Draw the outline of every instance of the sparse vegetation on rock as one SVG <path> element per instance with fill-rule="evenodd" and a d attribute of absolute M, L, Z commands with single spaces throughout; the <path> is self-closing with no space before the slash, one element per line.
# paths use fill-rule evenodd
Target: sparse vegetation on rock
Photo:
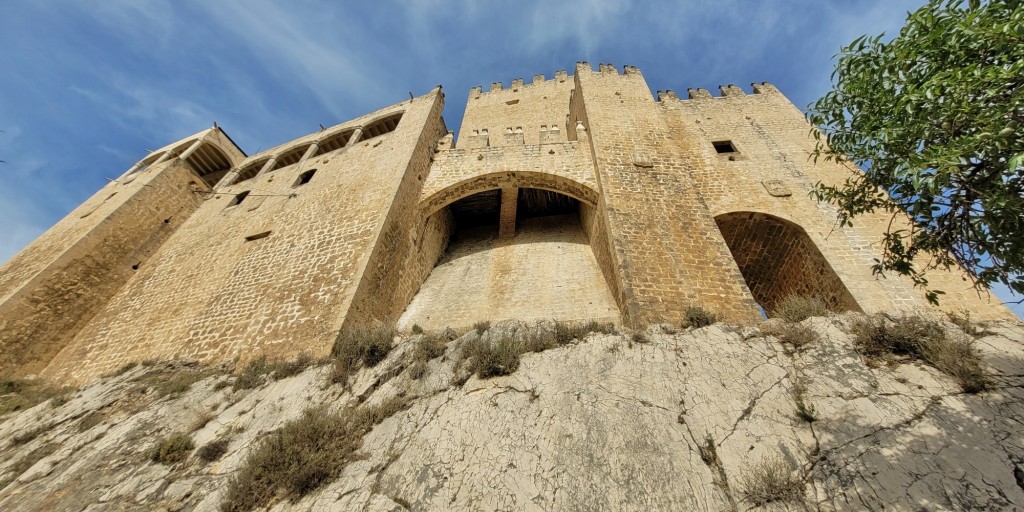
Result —
<path fill-rule="evenodd" d="M 803 497 L 805 484 L 795 475 L 790 466 L 780 455 L 770 455 L 753 465 L 744 473 L 743 482 L 743 494 L 745 499 L 756 506 L 760 506 L 777 502 L 799 503 Z"/>
<path fill-rule="evenodd" d="M 225 437 L 225 438 L 216 439 L 202 446 L 196 453 L 199 458 L 205 462 L 209 463 L 218 460 L 226 453 L 230 443 L 230 439 Z"/>
<path fill-rule="evenodd" d="M 168 437 L 160 439 L 149 451 L 149 458 L 154 462 L 166 465 L 170 465 L 185 460 L 190 452 L 194 449 L 194 443 L 192 439 L 188 434 L 180 433 L 175 433 Z"/>
<path fill-rule="evenodd" d="M 856 344 L 865 357 L 892 363 L 910 359 L 919 359 L 955 378 L 965 392 L 974 393 L 986 390 L 988 379 L 982 368 L 978 353 L 970 338 L 950 337 L 940 323 L 917 315 L 909 315 L 892 319 L 879 314 L 856 321 L 852 329 Z"/>
<path fill-rule="evenodd" d="M 698 328 L 708 326 L 720 321 L 719 316 L 699 306 L 692 306 L 687 308 L 684 319 L 682 323 L 682 328 Z"/>
<path fill-rule="evenodd" d="M 800 322 L 810 317 L 827 316 L 829 311 L 825 303 L 819 298 L 800 295 L 788 295 L 781 300 L 771 312 L 771 317 L 776 318 L 781 318 L 786 321 L 793 323 Z"/>
<path fill-rule="evenodd" d="M 68 389 L 56 387 L 41 382 L 18 379 L 0 379 L 0 415 L 27 409 L 46 401 L 63 395 L 69 391 Z"/>
<path fill-rule="evenodd" d="M 371 367 L 375 366 L 386 357 L 393 347 L 393 342 L 396 332 L 392 327 L 381 327 L 348 329 L 340 332 L 332 348 L 333 368 L 330 377 L 331 382 L 347 385 L 349 379 L 353 372 L 362 366 Z"/>
<path fill-rule="evenodd" d="M 795 352 L 800 352 L 812 344 L 818 341 L 820 337 L 819 333 L 812 327 L 804 324 L 778 323 L 773 324 L 766 322 L 764 327 L 761 329 L 763 333 L 776 337 L 785 346 L 789 349 Z"/>
<path fill-rule="evenodd" d="M 496 336 L 494 339 L 475 338 L 466 343 L 461 351 L 462 359 L 459 363 L 471 374 L 475 374 L 482 379 L 511 374 L 518 369 L 520 362 L 520 356 L 524 351 L 523 343 L 510 335 Z"/>
<path fill-rule="evenodd" d="M 421 379 L 426 372 L 428 362 L 433 359 L 439 357 L 444 354 L 448 342 L 455 338 L 454 332 L 447 330 L 440 333 L 422 333 L 412 353 L 412 360 L 409 366 L 410 377 L 414 379 Z"/>
<path fill-rule="evenodd" d="M 356 451 L 362 444 L 363 436 L 377 424 L 406 407 L 406 399 L 394 398 L 380 404 L 333 412 L 322 407 L 307 410 L 301 417 L 286 424 L 259 443 L 250 453 L 228 486 L 225 498 L 220 507 L 222 512 L 237 512 L 248 511 L 268 504 L 279 496 L 294 501 L 337 477 L 349 462 L 354 460 Z"/>

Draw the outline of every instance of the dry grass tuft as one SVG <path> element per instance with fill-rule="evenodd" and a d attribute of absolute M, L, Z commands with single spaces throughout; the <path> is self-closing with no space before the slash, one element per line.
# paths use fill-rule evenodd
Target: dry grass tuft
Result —
<path fill-rule="evenodd" d="M 409 368 L 410 376 L 414 379 L 420 379 L 426 374 L 427 364 L 430 360 L 442 356 L 445 352 L 447 343 L 454 338 L 454 331 L 447 330 L 441 333 L 434 333 L 422 334 L 411 355 L 412 361 Z"/>
<path fill-rule="evenodd" d="M 582 341 L 591 333 L 598 333 L 609 334 L 615 332 L 614 324 L 591 321 L 583 323 L 556 321 L 551 329 L 541 325 L 528 330 L 523 336 L 522 353 L 533 352 L 540 352 L 569 344 L 577 340 Z"/>
<path fill-rule="evenodd" d="M 970 312 L 966 310 L 962 310 L 957 312 L 951 312 L 947 313 L 948 320 L 961 329 L 966 334 L 972 336 L 977 336 L 983 334 L 984 330 L 980 328 L 976 323 L 971 320 Z"/>
<path fill-rule="evenodd" d="M 395 398 L 375 406 L 368 406 L 331 413 L 324 408 L 309 409 L 299 418 L 288 423 L 262 440 L 250 453 L 228 485 L 225 499 L 220 505 L 221 512 L 240 512 L 262 507 L 281 497 L 294 501 L 336 478 L 349 462 L 356 459 L 356 452 L 362 444 L 363 438 L 374 426 L 404 408 L 407 399 Z"/>
<path fill-rule="evenodd" d="M 510 335 L 486 341 L 482 338 L 474 338 L 465 344 L 461 353 L 462 360 L 458 363 L 471 374 L 475 374 L 482 379 L 511 374 L 518 369 L 520 362 L 520 356 L 524 351 L 524 344 Z"/>
<path fill-rule="evenodd" d="M 315 360 L 309 354 L 302 352 L 295 359 L 288 361 L 280 361 L 275 364 L 272 376 L 273 380 L 280 380 L 297 375 L 315 363 Z"/>
<path fill-rule="evenodd" d="M 275 371 L 276 364 L 268 361 L 265 355 L 260 357 L 249 362 L 235 380 L 233 384 L 233 391 L 255 388 L 265 383 L 269 375 Z"/>
<path fill-rule="evenodd" d="M 985 390 L 988 385 L 988 379 L 981 366 L 981 359 L 971 339 L 950 338 L 940 323 L 913 314 L 891 320 L 879 315 L 858 320 L 851 329 L 858 347 L 868 360 L 869 366 L 879 362 L 897 363 L 902 360 L 919 359 L 955 378 L 965 392 L 974 393 Z"/>
<path fill-rule="evenodd" d="M 800 322 L 811 317 L 827 316 L 829 311 L 825 303 L 820 298 L 797 295 L 788 295 L 780 301 L 770 313 L 771 318 L 781 318 L 786 321 L 792 323 Z"/>
<path fill-rule="evenodd" d="M 790 348 L 795 352 L 801 352 L 812 344 L 820 341 L 820 334 L 810 326 L 802 324 L 784 323 L 786 324 L 765 325 L 762 329 L 762 333 L 777 337 L 781 343 Z"/>
<path fill-rule="evenodd" d="M 204 411 L 197 411 L 196 415 L 189 427 L 189 432 L 194 432 L 203 428 L 211 421 L 218 416 L 212 411 L 206 410 Z"/>
<path fill-rule="evenodd" d="M 491 325 L 491 321 L 481 321 L 477 322 L 473 325 L 473 329 L 474 329 L 478 335 L 483 335 L 482 334 L 490 329 Z"/>
<path fill-rule="evenodd" d="M 373 367 L 383 360 L 393 348 L 393 342 L 396 332 L 392 327 L 376 327 L 374 328 L 365 328 L 351 329 L 340 332 L 332 349 L 332 355 L 334 359 L 333 368 L 330 377 L 330 382 L 347 385 L 350 378 L 359 367 Z"/>
<path fill-rule="evenodd" d="M 743 479 L 744 489 L 743 494 L 746 499 L 756 506 L 779 502 L 800 503 L 804 495 L 804 484 L 792 471 L 789 465 L 780 455 L 765 457 L 746 472 Z"/>
<path fill-rule="evenodd" d="M 170 465 L 185 460 L 194 447 L 193 441 L 189 435 L 182 433 L 176 433 L 168 437 L 160 440 L 149 450 L 149 458 L 154 462 L 166 465 Z"/>

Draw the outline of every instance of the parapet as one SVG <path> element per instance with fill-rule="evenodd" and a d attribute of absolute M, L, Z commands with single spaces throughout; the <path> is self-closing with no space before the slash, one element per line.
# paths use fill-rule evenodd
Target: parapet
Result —
<path fill-rule="evenodd" d="M 719 96 L 713 96 L 707 89 L 701 88 L 687 88 L 687 100 L 696 100 L 719 99 L 734 97 L 740 97 L 748 95 L 743 89 L 733 84 L 719 85 Z M 778 89 L 770 83 L 764 82 L 759 83 L 752 83 L 753 94 L 757 95 L 766 94 L 779 94 Z M 671 90 L 658 91 L 658 101 L 673 100 L 680 100 L 678 94 Z"/>
<path fill-rule="evenodd" d="M 620 74 L 614 65 L 609 63 L 599 63 L 597 73 Z M 576 70 L 577 74 L 583 71 L 594 72 L 594 70 L 588 61 L 578 61 L 576 64 Z M 624 65 L 621 75 L 643 75 L 636 66 L 628 65 Z"/>
<path fill-rule="evenodd" d="M 516 92 L 527 89 L 533 86 L 548 83 L 559 83 L 566 82 L 570 76 L 567 71 L 563 69 L 555 72 L 553 80 L 547 80 L 544 74 L 534 74 L 531 83 L 527 84 L 523 78 L 515 78 L 511 83 L 510 87 L 504 87 L 502 82 L 493 82 L 486 93 L 481 86 L 471 87 L 469 95 L 469 99 L 477 99 L 484 95 L 495 93 Z"/>

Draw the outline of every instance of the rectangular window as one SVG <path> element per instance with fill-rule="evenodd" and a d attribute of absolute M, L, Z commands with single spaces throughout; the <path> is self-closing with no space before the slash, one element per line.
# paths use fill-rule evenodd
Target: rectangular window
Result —
<path fill-rule="evenodd" d="M 293 188 L 301 186 L 307 184 L 313 177 L 317 170 L 315 169 L 311 169 L 302 173 L 301 173 L 296 181 L 293 185 Z"/>
<path fill-rule="evenodd" d="M 245 237 L 245 241 L 248 242 L 257 240 L 265 238 L 271 234 L 271 230 L 255 234 Z"/>
<path fill-rule="evenodd" d="M 727 140 L 723 141 L 716 141 L 712 142 L 713 146 L 718 154 L 722 154 L 733 153 L 737 152 L 736 148 L 731 141 Z"/>
<path fill-rule="evenodd" d="M 245 191 L 238 194 L 231 200 L 227 206 L 228 207 L 236 206 L 244 201 L 248 195 L 249 195 L 250 191 Z"/>

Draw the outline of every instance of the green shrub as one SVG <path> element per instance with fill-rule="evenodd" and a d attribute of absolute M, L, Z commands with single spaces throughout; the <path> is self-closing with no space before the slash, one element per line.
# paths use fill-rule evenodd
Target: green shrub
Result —
<path fill-rule="evenodd" d="M 362 445 L 363 437 L 377 424 L 405 407 L 406 399 L 395 398 L 375 406 L 368 406 L 331 413 L 322 407 L 308 410 L 299 418 L 288 423 L 262 440 L 249 454 L 229 483 L 224 501 L 220 505 L 221 512 L 243 512 L 266 506 L 279 496 L 294 501 L 336 478 L 350 461 L 357 459 L 355 453 Z"/>
<path fill-rule="evenodd" d="M 166 465 L 170 465 L 185 460 L 194 447 L 193 439 L 188 435 L 183 433 L 176 433 L 168 437 L 160 440 L 149 450 L 149 458 L 154 462 Z"/>
<path fill-rule="evenodd" d="M 804 493 L 804 483 L 792 472 L 788 463 L 778 455 L 766 457 L 749 469 L 745 474 L 743 480 L 744 485 L 743 494 L 746 500 L 757 506 L 778 502 L 801 503 Z"/>
<path fill-rule="evenodd" d="M 914 314 L 891 320 L 879 315 L 857 321 L 852 328 L 857 346 L 867 358 L 896 362 L 900 359 L 919 359 L 955 378 L 965 392 L 972 393 L 983 391 L 988 385 L 988 379 L 981 366 L 981 359 L 971 339 L 949 338 L 941 324 Z"/>
<path fill-rule="evenodd" d="M 698 328 L 708 326 L 717 322 L 721 319 L 716 314 L 712 313 L 701 307 L 697 306 L 692 306 L 687 308 L 682 326 L 685 328 L 689 327 Z"/>
<path fill-rule="evenodd" d="M 330 378 L 331 382 L 347 385 L 350 377 L 360 366 L 371 367 L 375 366 L 385 358 L 393 347 L 393 340 L 396 333 L 394 329 L 389 327 L 377 327 L 373 328 L 364 328 L 350 329 L 340 332 L 334 344 L 332 351 L 334 362 Z"/>
<path fill-rule="evenodd" d="M 819 298 L 800 295 L 788 295 L 782 299 L 770 313 L 771 317 L 776 318 L 781 318 L 788 322 L 794 323 L 800 322 L 810 317 L 828 316 L 829 311 L 825 303 Z"/>
<path fill-rule="evenodd" d="M 424 331 L 422 327 L 417 324 L 414 324 L 411 329 L 412 334 L 422 334 Z"/>

